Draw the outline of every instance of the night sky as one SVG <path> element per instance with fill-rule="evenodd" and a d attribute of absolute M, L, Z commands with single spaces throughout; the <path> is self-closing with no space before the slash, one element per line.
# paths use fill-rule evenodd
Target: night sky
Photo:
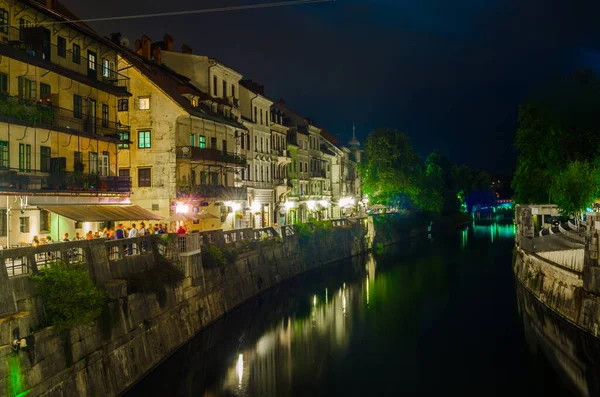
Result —
<path fill-rule="evenodd" d="M 510 172 L 517 157 L 512 147 L 516 129 L 517 107 L 533 89 L 569 74 L 577 67 L 600 65 L 600 8 L 599 1 L 497 0 L 374 0 L 368 1 L 338 0 L 334 2 L 231 12 L 96 23 L 90 25 L 103 35 L 119 31 L 132 42 L 144 33 L 158 42 L 166 32 L 173 37 L 178 51 L 183 43 L 190 45 L 195 53 L 214 57 L 233 67 L 246 77 L 265 85 L 268 96 L 275 100 L 282 97 L 289 107 L 326 128 L 345 142 L 351 137 L 352 121 L 356 123 L 358 138 L 364 140 L 369 131 L 377 127 L 391 127 L 408 133 L 416 150 L 423 156 L 436 148 L 456 162 L 497 172 Z M 234 0 L 222 1 L 174 0 L 159 2 L 144 0 L 106 0 L 100 1 L 60 0 L 81 18 L 103 17 L 228 6 L 260 2 Z"/>

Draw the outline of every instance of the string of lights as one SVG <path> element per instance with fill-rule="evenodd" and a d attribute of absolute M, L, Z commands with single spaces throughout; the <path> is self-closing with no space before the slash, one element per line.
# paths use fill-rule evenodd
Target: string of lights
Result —
<path fill-rule="evenodd" d="M 66 24 L 111 21 L 163 17 L 211 13 L 237 11 L 256 9 L 279 7 L 288 6 L 318 3 L 333 2 L 336 0 L 291 0 L 289 1 L 275 2 L 223 7 L 212 8 L 181 11 L 162 12 L 158 13 L 142 14 L 119 16 L 91 18 L 63 21 L 53 21 L 41 22 L 39 26 L 47 26 L 61 24 Z M 7 25 L 16 27 L 18 25 Z"/>

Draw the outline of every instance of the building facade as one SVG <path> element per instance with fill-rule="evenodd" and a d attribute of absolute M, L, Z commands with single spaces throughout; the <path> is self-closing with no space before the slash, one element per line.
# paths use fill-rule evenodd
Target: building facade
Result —
<path fill-rule="evenodd" d="M 117 50 L 111 42 L 98 36 L 86 25 L 79 23 L 64 23 L 75 18 L 56 1 L 22 1 L 6 0 L 0 3 L 0 136 L 0 245 L 9 246 L 19 243 L 30 243 L 35 235 L 41 238 L 49 236 L 54 240 L 61 238 L 65 232 L 72 236 L 77 232 L 83 233 L 100 228 L 100 222 L 88 223 L 77 222 L 61 216 L 61 207 L 77 205 L 128 204 L 131 190 L 130 178 L 119 176 L 118 161 L 121 146 L 127 144 L 128 126 L 117 122 L 117 102 L 130 96 L 128 78 L 117 72 Z M 58 212 L 49 211 L 50 206 Z"/>
<path fill-rule="evenodd" d="M 132 81 L 131 90 L 133 97 L 129 103 L 122 102 L 119 113 L 120 121 L 132 124 L 130 140 L 132 144 L 123 148 L 123 154 L 119 159 L 121 173 L 133 177 L 133 202 L 165 218 L 181 213 L 193 218 L 185 222 L 189 230 L 231 229 L 249 226 L 241 215 L 248 205 L 246 188 L 237 183 L 237 178 L 246 167 L 246 160 L 240 149 L 240 137 L 246 128 L 240 123 L 237 101 L 223 98 L 221 93 L 210 88 L 218 95 L 210 95 L 194 85 L 202 82 L 184 76 L 174 71 L 178 68 L 179 63 L 171 59 L 180 59 L 172 49 L 172 39 L 167 34 L 161 42 L 152 43 L 146 35 L 136 41 L 134 52 L 123 48 L 118 68 L 126 70 Z M 193 57 L 188 46 L 183 46 L 181 56 Z M 238 91 L 233 87 L 235 99 Z"/>

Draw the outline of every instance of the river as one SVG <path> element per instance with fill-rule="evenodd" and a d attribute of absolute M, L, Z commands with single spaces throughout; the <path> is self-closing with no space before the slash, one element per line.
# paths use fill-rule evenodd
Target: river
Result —
<path fill-rule="evenodd" d="M 511 269 L 514 229 L 512 225 L 492 224 L 472 227 L 456 233 L 389 247 L 384 252 L 343 262 L 286 282 L 251 300 L 199 334 L 127 393 L 127 397 L 148 396 L 247 396 L 251 397 L 288 396 L 587 396 L 598 395 L 598 368 L 595 357 L 588 357 L 598 343 L 550 314 L 522 288 L 518 288 Z"/>

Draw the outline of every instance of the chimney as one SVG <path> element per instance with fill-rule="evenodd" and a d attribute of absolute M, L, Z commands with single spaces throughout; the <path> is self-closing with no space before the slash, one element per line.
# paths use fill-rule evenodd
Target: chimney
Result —
<path fill-rule="evenodd" d="M 116 33 L 112 33 L 110 34 L 110 38 L 111 42 L 115 43 L 115 44 L 119 45 L 121 44 L 121 40 L 122 36 L 121 33 L 117 32 Z"/>
<path fill-rule="evenodd" d="M 143 35 L 141 39 L 141 54 L 145 59 L 150 60 L 151 52 L 151 42 L 150 38 L 146 35 Z"/>
<path fill-rule="evenodd" d="M 173 39 L 169 34 L 165 34 L 163 38 L 164 45 L 164 49 L 167 51 L 173 51 Z"/>
<path fill-rule="evenodd" d="M 152 56 L 155 62 L 159 65 L 163 64 L 162 63 L 161 54 L 161 46 L 157 44 L 158 45 L 152 45 Z"/>
<path fill-rule="evenodd" d="M 188 54 L 192 54 L 192 48 L 187 45 L 188 44 L 183 44 L 181 48 L 181 52 L 184 53 Z"/>
<path fill-rule="evenodd" d="M 134 43 L 135 51 L 137 54 L 141 55 L 142 44 L 140 39 L 136 39 Z"/>

